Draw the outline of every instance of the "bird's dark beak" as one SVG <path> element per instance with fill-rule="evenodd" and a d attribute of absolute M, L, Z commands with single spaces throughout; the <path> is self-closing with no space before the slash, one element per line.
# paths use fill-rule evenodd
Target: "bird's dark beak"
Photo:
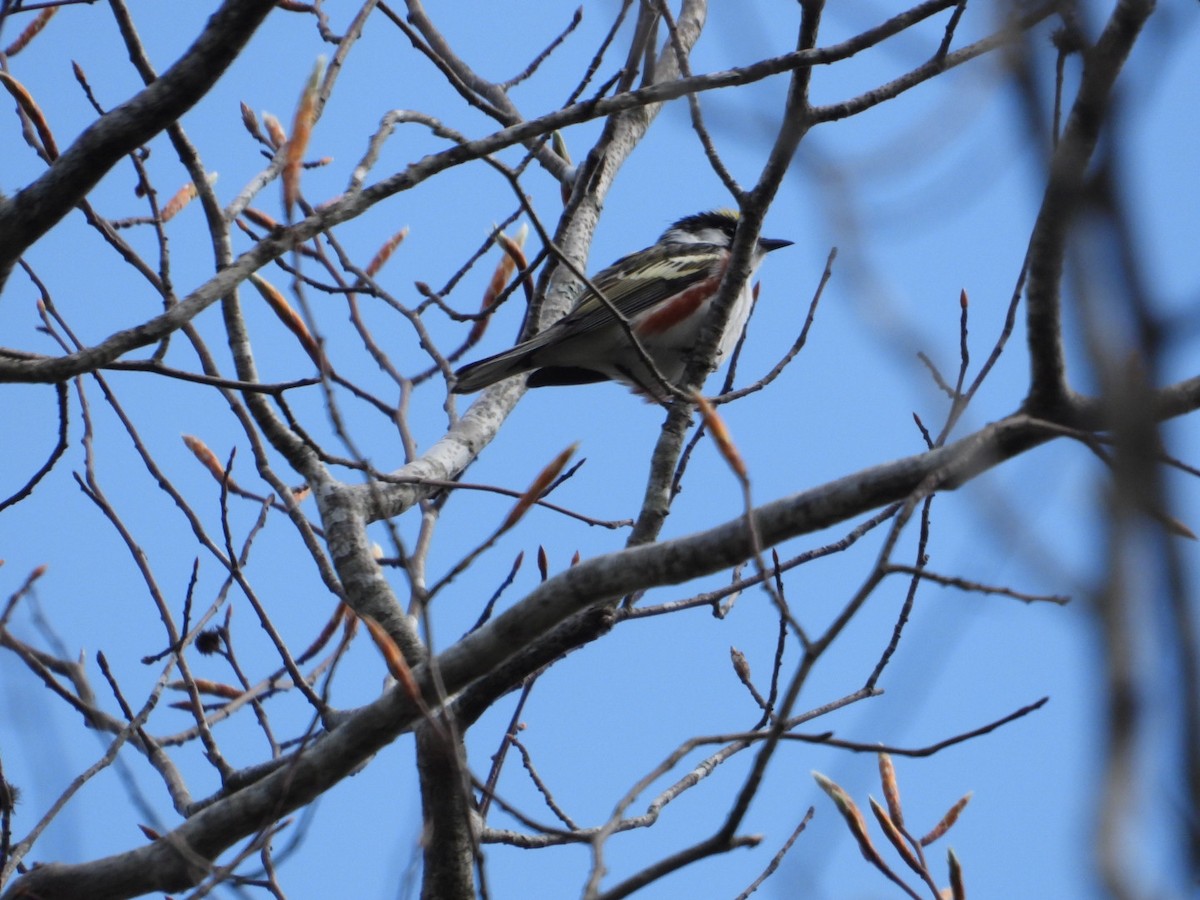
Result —
<path fill-rule="evenodd" d="M 790 246 L 795 242 L 782 239 L 760 238 L 758 244 L 763 252 L 768 252 L 785 247 Z"/>

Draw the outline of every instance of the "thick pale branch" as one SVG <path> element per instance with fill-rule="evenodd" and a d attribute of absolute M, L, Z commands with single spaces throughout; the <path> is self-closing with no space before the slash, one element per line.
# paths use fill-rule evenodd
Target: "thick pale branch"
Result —
<path fill-rule="evenodd" d="M 216 802 L 153 845 L 90 863 L 44 866 L 19 879 L 2 898 L 128 897 L 154 890 L 178 890 L 204 876 L 196 860 L 210 860 L 235 843 L 319 796 L 400 734 L 411 729 L 421 715 L 403 690 L 395 690 L 347 717 L 337 729 L 260 782 Z M 742 515 L 712 529 L 666 542 L 636 547 L 582 562 L 543 583 L 523 600 L 443 653 L 436 662 L 444 695 L 435 688 L 427 665 L 414 671 L 430 707 L 482 677 L 580 611 L 636 590 L 680 583 L 724 569 L 747 558 L 752 551 Z M 1018 414 L 995 423 L 952 445 L 882 465 L 759 507 L 754 513 L 758 534 L 764 546 L 820 530 L 909 495 L 920 488 L 941 489 L 958 486 L 991 467 L 1058 436 L 1058 431 Z M 1200 379 L 1193 379 L 1157 396 L 1157 412 L 1169 416 L 1200 407 Z"/>
<path fill-rule="evenodd" d="M 361 191 L 352 190 L 303 220 L 265 239 L 164 314 L 110 336 L 99 344 L 61 357 L 36 357 L 0 350 L 0 382 L 59 382 L 113 362 L 128 351 L 156 342 L 177 330 L 244 280 L 248 275 L 307 240 L 336 225 L 356 217 L 376 203 L 419 184 L 441 172 L 571 125 L 626 111 L 650 107 L 689 93 L 747 84 L 803 67 L 829 64 L 851 56 L 906 29 L 941 10 L 954 5 L 954 0 L 932 0 L 842 43 L 830 47 L 798 51 L 735 70 L 672 80 L 608 98 L 582 102 L 422 158 L 401 171 Z M 0 208 L 0 262 L 6 229 L 5 214 L 11 214 L 15 200 Z M 139 98 L 161 84 L 174 70 L 169 70 Z M 23 240 L 16 253 L 23 251 L 33 240 Z M 684 16 L 680 16 L 680 29 L 684 28 Z"/>
<path fill-rule="evenodd" d="M 812 69 L 805 67 L 794 71 L 779 132 L 755 188 L 738 199 L 741 215 L 728 266 L 712 308 L 689 361 L 685 375 L 685 383 L 699 388 L 708 374 L 735 300 L 749 277 L 752 256 L 767 209 L 785 174 L 796 149 L 811 125 L 808 91 Z M 692 405 L 677 402 L 672 405 L 654 451 L 640 515 L 629 540 L 630 545 L 649 542 L 656 538 L 669 511 L 672 498 L 671 487 L 692 412 Z M 815 44 L 822 3 L 812 3 L 806 6 L 800 29 L 797 52 L 810 51 Z"/>

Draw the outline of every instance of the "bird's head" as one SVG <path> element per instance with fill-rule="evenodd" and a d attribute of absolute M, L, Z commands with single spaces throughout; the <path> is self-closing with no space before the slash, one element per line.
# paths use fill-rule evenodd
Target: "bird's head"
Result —
<path fill-rule="evenodd" d="M 738 210 L 723 208 L 690 215 L 680 219 L 674 223 L 664 232 L 659 241 L 660 244 L 678 243 L 683 244 L 703 243 L 727 248 L 731 246 L 740 219 Z M 758 244 L 760 254 L 791 245 L 792 241 L 780 239 L 760 238 Z"/>

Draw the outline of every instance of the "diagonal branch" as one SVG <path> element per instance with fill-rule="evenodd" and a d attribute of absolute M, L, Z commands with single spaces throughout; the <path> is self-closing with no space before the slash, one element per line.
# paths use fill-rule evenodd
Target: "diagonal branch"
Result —
<path fill-rule="evenodd" d="M 1079 91 L 1064 131 L 1051 160 L 1047 186 L 1029 244 L 1027 293 L 1027 333 L 1031 362 L 1031 385 L 1025 409 L 1051 419 L 1071 398 L 1063 355 L 1061 312 L 1061 282 L 1068 233 L 1082 202 L 1088 165 L 1094 154 L 1102 125 L 1106 120 L 1114 84 L 1143 26 L 1155 6 L 1153 0 L 1121 0 L 1095 45 L 1084 53 L 1084 69 Z"/>
<path fill-rule="evenodd" d="M 401 688 L 346 716 L 335 729 L 260 780 L 212 803 L 170 834 L 148 846 L 89 863 L 44 865 L 17 880 L 1 900 L 35 896 L 43 898 L 118 898 L 154 891 L 172 891 L 197 882 L 204 874 L 196 859 L 210 860 L 241 839 L 316 798 L 422 719 L 414 699 Z M 711 529 L 670 541 L 636 547 L 583 562 L 544 582 L 524 599 L 442 653 L 435 663 L 442 689 L 436 688 L 429 664 L 412 671 L 431 708 L 496 669 L 510 657 L 579 612 L 635 590 L 683 582 L 724 569 L 747 558 L 752 551 L 743 515 Z M 879 466 L 759 507 L 754 513 L 757 531 L 764 546 L 822 529 L 910 495 L 919 488 L 934 490 L 956 486 L 1012 457 L 1059 436 L 1059 431 L 1018 413 L 953 444 Z M 1200 407 L 1200 378 L 1155 394 L 1155 415 L 1174 415 Z"/>
<path fill-rule="evenodd" d="M 0 350 L 0 382 L 57 382 L 111 363 L 128 351 L 156 342 L 184 325 L 255 271 L 318 234 L 362 214 L 368 208 L 397 193 L 410 189 L 444 171 L 567 126 L 619 113 L 650 108 L 691 92 L 743 85 L 786 72 L 848 58 L 899 33 L 947 7 L 954 5 L 954 0 L 930 0 L 850 39 L 830 47 L 796 51 L 742 68 L 692 77 L 679 77 L 605 99 L 584 101 L 427 156 L 364 190 L 353 189 L 296 224 L 273 233 L 164 314 L 114 334 L 98 344 L 56 359 Z M 4 237 L 12 211 L 24 193 L 5 203 L 0 200 L 0 263 L 3 258 Z M 612 146 L 607 146 L 601 160 L 599 177 L 610 179 Z M 686 33 L 687 10 L 679 16 L 677 31 Z M 945 65 L 971 58 L 951 54 Z M 565 250 L 571 245 L 556 234 L 556 243 Z M 22 240 L 17 255 L 33 241 Z M 590 209 L 592 226 L 599 211 Z M 669 54 L 659 66 L 673 64 Z M 897 94 L 912 85 L 896 88 Z M 171 69 L 154 86 L 170 75 Z"/>
<path fill-rule="evenodd" d="M 0 288 L 19 256 L 69 212 L 120 159 L 178 119 L 210 90 L 239 53 L 276 3 L 272 0 L 226 0 L 185 54 L 158 79 L 127 102 L 106 113 L 84 131 L 69 148 L 60 155 L 43 175 L 9 200 L 0 200 Z"/>

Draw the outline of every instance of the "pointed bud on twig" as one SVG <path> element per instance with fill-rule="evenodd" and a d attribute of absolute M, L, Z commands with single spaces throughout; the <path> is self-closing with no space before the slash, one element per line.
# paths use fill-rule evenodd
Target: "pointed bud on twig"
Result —
<path fill-rule="evenodd" d="M 236 699 L 242 696 L 244 692 L 241 688 L 226 684 L 205 679 L 193 679 L 192 684 L 199 693 L 228 700 Z M 185 691 L 187 687 L 186 683 L 181 681 L 169 682 L 168 687 L 174 690 Z"/>
<path fill-rule="evenodd" d="M 58 10 L 59 6 L 49 6 L 42 9 L 36 17 L 31 21 L 17 38 L 5 49 L 4 54 L 10 58 L 20 53 L 45 26 Z"/>
<path fill-rule="evenodd" d="M 255 140 L 259 143 L 268 145 L 271 149 L 275 149 L 276 145 L 268 138 L 263 137 L 263 133 L 258 126 L 258 116 L 254 115 L 254 110 L 247 106 L 245 102 L 241 102 L 241 123 Z M 281 126 L 280 130 L 282 133 L 283 129 Z M 278 125 L 277 120 L 274 124 Z"/>
<path fill-rule="evenodd" d="M 571 164 L 572 160 L 564 138 L 560 130 L 554 130 L 551 135 L 551 146 L 555 153 L 567 164 Z"/>
<path fill-rule="evenodd" d="M 308 146 L 316 116 L 318 93 L 324 70 L 325 59 L 322 55 L 317 60 L 303 91 L 294 117 L 291 136 L 287 143 L 281 176 L 283 187 L 283 197 L 286 216 L 290 220 L 293 208 L 299 197 L 299 178 L 303 156 Z"/>
<path fill-rule="evenodd" d="M 384 628 L 377 622 L 368 616 L 362 616 L 372 639 L 383 656 L 389 672 L 401 686 L 409 698 L 419 705 L 422 701 L 419 689 L 409 667 L 396 643 Z"/>
<path fill-rule="evenodd" d="M 262 120 L 266 128 L 267 136 L 267 142 L 274 150 L 278 150 L 282 146 L 287 143 L 287 135 L 278 119 L 271 113 L 264 111 L 262 114 Z"/>
<path fill-rule="evenodd" d="M 919 842 L 922 847 L 928 846 L 941 837 L 954 825 L 961 813 L 972 797 L 972 792 L 968 792 L 953 805 L 934 828 L 928 834 L 921 838 Z"/>
<path fill-rule="evenodd" d="M 812 774 L 822 788 L 833 801 L 849 827 L 857 842 L 862 855 L 886 877 L 902 889 L 910 897 L 919 900 L 919 895 L 893 871 L 872 844 L 867 829 L 865 820 L 857 807 L 843 789 L 826 777 L 815 771 Z M 873 801 L 873 806 L 879 806 Z"/>
<path fill-rule="evenodd" d="M 346 616 L 350 615 L 349 608 L 343 603 L 339 601 L 332 615 L 312 643 L 295 660 L 298 665 L 306 662 L 317 654 L 328 642 Z"/>
<path fill-rule="evenodd" d="M 709 432 L 717 444 L 719 450 L 727 463 L 744 485 L 748 480 L 748 472 L 744 462 L 732 440 L 731 436 L 723 421 L 709 401 L 697 391 L 693 395 Z"/>
<path fill-rule="evenodd" d="M 57 159 L 59 152 L 51 131 L 42 111 L 26 88 L 18 81 L 6 72 L 0 72 L 0 81 L 14 98 L 21 110 L 31 121 L 37 133 L 42 146 L 42 151 L 49 160 Z"/>
<path fill-rule="evenodd" d="M 282 227 L 277 221 L 262 211 L 249 207 L 243 211 L 243 216 L 255 224 L 270 231 L 273 231 Z"/>
<path fill-rule="evenodd" d="M 366 275 L 373 277 L 381 270 L 394 252 L 405 239 L 410 230 L 405 226 L 389 238 L 377 252 L 365 269 Z"/>
<path fill-rule="evenodd" d="M 878 763 L 881 781 L 889 813 L 892 820 L 897 826 L 904 826 L 904 821 L 897 781 L 893 764 L 889 754 L 880 752 L 878 756 Z"/>
<path fill-rule="evenodd" d="M 950 895 L 953 900 L 966 900 L 966 895 L 961 864 L 952 848 L 948 848 L 948 860 L 950 884 Z"/>
<path fill-rule="evenodd" d="M 577 448 L 579 443 L 574 443 L 559 453 L 538 475 L 519 499 L 517 503 L 501 525 L 497 533 L 502 533 L 510 529 L 518 523 L 532 505 L 539 499 L 542 494 L 558 476 Z"/>
<path fill-rule="evenodd" d="M 888 813 L 874 798 L 870 797 L 869 802 L 871 809 L 883 831 L 890 842 L 909 868 L 919 874 L 923 872 L 924 868 L 916 857 L 904 836 Z"/>
<path fill-rule="evenodd" d="M 733 666 L 736 674 L 739 679 L 744 682 L 748 682 L 751 677 L 751 669 L 745 656 L 742 652 L 735 647 L 730 647 L 730 654 Z"/>
<path fill-rule="evenodd" d="M 224 468 L 218 459 L 202 440 L 197 437 L 185 434 L 181 436 L 185 445 L 219 483 L 224 483 L 226 476 Z"/>
<path fill-rule="evenodd" d="M 560 195 L 565 206 L 569 201 L 573 190 L 575 177 L 578 169 L 571 165 L 571 158 L 564 139 L 559 131 L 554 131 L 551 136 L 552 148 L 558 156 L 568 164 L 568 172 L 560 184 Z"/>
<path fill-rule="evenodd" d="M 161 221 L 165 223 L 171 219 L 185 206 L 197 196 L 197 190 L 194 183 L 189 182 L 176 193 L 161 210 Z"/>
<path fill-rule="evenodd" d="M 849 827 L 859 846 L 860 851 L 865 858 L 873 862 L 880 858 L 870 839 L 865 820 L 852 798 L 837 784 L 819 772 L 813 771 L 812 775 L 822 789 L 833 802 Z"/>
<path fill-rule="evenodd" d="M 280 320 L 298 339 L 305 351 L 321 371 L 325 371 L 327 367 L 323 352 L 304 322 L 279 291 L 259 275 L 251 274 L 249 279 Z"/>
<path fill-rule="evenodd" d="M 161 210 L 160 217 L 162 222 L 170 221 L 181 210 L 198 196 L 198 190 L 194 182 L 189 182 L 176 193 Z M 206 176 L 207 183 L 211 186 L 217 182 L 217 173 L 213 172 Z"/>
<path fill-rule="evenodd" d="M 240 102 L 240 108 L 242 123 L 250 135 L 255 139 L 263 143 L 269 143 L 262 133 L 259 126 L 257 118 L 252 109 L 244 102 Z"/>
<path fill-rule="evenodd" d="M 481 301 L 480 312 L 485 312 L 492 307 L 507 285 L 510 278 L 517 267 L 524 268 L 527 264 L 523 251 L 529 228 L 524 223 L 519 230 L 516 238 L 510 238 L 501 232 L 497 233 L 496 238 L 504 252 L 495 269 Z M 476 344 L 482 337 L 490 320 L 488 316 L 480 316 L 473 324 L 463 349 L 468 349 Z"/>

